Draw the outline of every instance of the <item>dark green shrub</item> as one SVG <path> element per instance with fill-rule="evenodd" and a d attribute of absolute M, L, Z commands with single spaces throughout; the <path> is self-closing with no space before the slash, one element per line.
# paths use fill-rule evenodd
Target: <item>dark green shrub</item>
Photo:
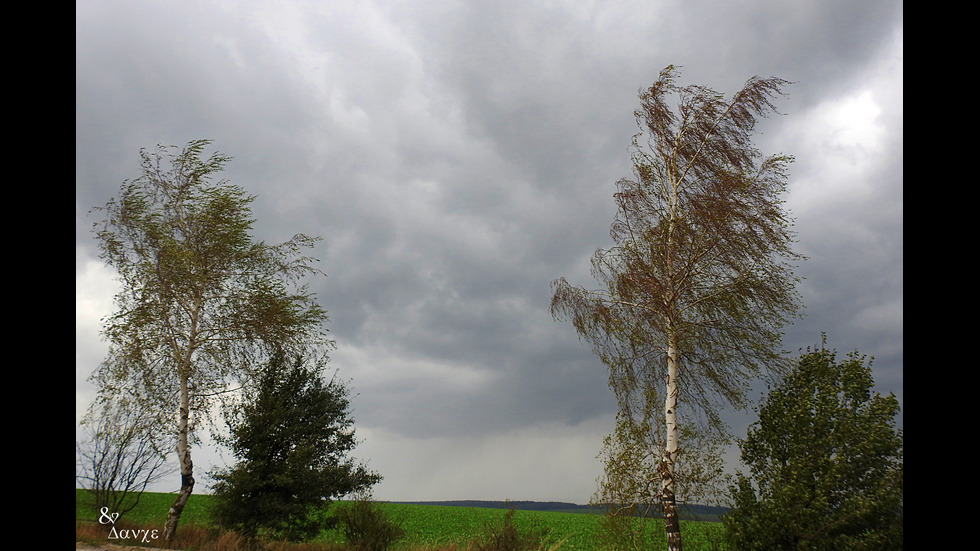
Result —
<path fill-rule="evenodd" d="M 404 535 L 404 531 L 396 522 L 392 520 L 379 504 L 369 499 L 360 499 L 339 505 L 336 515 L 338 527 L 348 543 L 358 551 L 385 551 Z"/>
<path fill-rule="evenodd" d="M 365 491 L 382 478 L 346 455 L 357 446 L 346 386 L 334 379 L 327 381 L 321 377 L 321 364 L 277 353 L 260 371 L 254 385 L 247 390 L 240 405 L 227 413 L 228 436 L 224 439 L 239 460 L 233 467 L 212 470 L 213 518 L 220 527 L 234 531 L 249 540 L 282 540 L 300 542 L 312 539 L 329 526 L 323 512 L 334 498 Z"/>
<path fill-rule="evenodd" d="M 758 410 L 759 419 L 748 428 L 747 438 L 740 442 L 741 460 L 749 469 L 748 474 L 738 473 L 730 490 L 733 508 L 723 519 L 732 547 L 739 550 L 886 550 L 895 551 L 903 548 L 903 529 L 904 432 L 895 423 L 901 407 L 893 393 L 885 396 L 875 392 L 870 360 L 855 352 L 838 361 L 834 351 L 821 348 L 803 353 L 796 368 L 771 390 Z"/>

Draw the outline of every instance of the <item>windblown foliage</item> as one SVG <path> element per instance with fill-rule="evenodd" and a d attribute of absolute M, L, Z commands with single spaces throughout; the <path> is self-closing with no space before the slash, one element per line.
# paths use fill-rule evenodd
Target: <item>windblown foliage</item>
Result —
<path fill-rule="evenodd" d="M 632 141 L 633 179 L 620 179 L 615 196 L 618 210 L 610 232 L 614 246 L 594 253 L 592 273 L 602 287 L 594 291 L 570 285 L 563 277 L 555 281 L 551 309 L 556 318 L 568 319 L 609 369 L 609 383 L 619 402 L 620 433 L 638 442 L 651 440 L 637 432 L 650 430 L 656 403 L 663 404 L 664 427 L 653 469 L 662 486 L 656 494 L 670 510 L 674 501 L 673 463 L 679 450 L 677 424 L 691 423 L 718 436 L 725 431 L 718 412 L 725 405 L 742 406 L 747 384 L 764 368 L 779 369 L 784 361 L 779 348 L 782 327 L 795 316 L 800 307 L 795 288 L 794 263 L 802 258 L 792 250 L 791 220 L 781 206 L 791 156 L 763 156 L 750 142 L 758 118 L 775 111 L 772 101 L 788 83 L 782 79 L 753 77 L 731 100 L 704 86 L 676 86 L 677 68 L 669 65 L 651 87 L 640 94 L 641 107 L 635 114 L 640 131 Z M 667 510 L 668 533 L 679 526 Z M 671 546 L 679 548 L 679 532 Z M 677 99 L 676 112 L 668 103 Z"/>
<path fill-rule="evenodd" d="M 197 422 L 208 420 L 212 405 L 231 387 L 249 382 L 253 368 L 278 350 L 319 350 L 331 345 L 322 332 L 326 314 L 300 279 L 316 272 L 311 258 L 298 254 L 317 240 L 300 234 L 276 246 L 253 240 L 250 234 L 253 223 L 250 206 L 255 197 L 224 181 L 211 182 L 231 158 L 219 153 L 201 158 L 210 140 L 196 140 L 181 149 L 159 147 L 155 152 L 141 151 L 141 177 L 124 183 L 118 196 L 100 210 L 106 217 L 94 225 L 103 260 L 118 272 L 122 290 L 115 297 L 117 311 L 104 320 L 103 333 L 109 343 L 109 354 L 94 376 L 100 392 L 107 400 L 125 393 L 156 411 L 159 429 L 176 434 L 182 484 L 164 531 L 165 540 L 171 538 L 183 507 L 194 486 L 190 446 Z"/>

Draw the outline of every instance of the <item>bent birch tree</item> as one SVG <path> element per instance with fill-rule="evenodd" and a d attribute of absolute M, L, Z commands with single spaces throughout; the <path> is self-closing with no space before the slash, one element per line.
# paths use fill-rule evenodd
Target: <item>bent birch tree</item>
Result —
<path fill-rule="evenodd" d="M 670 550 L 679 550 L 682 546 L 675 491 L 675 463 L 680 452 L 678 421 L 686 421 L 718 432 L 724 431 L 718 408 L 726 404 L 742 405 L 748 382 L 763 368 L 778 368 L 785 361 L 779 350 L 782 328 L 801 308 L 795 289 L 794 263 L 802 258 L 792 250 L 792 221 L 781 206 L 791 157 L 782 155 L 763 157 L 750 141 L 757 119 L 775 111 L 772 101 L 789 82 L 776 78 L 753 77 L 730 99 L 704 86 L 676 86 L 677 68 L 668 65 L 650 88 L 640 93 L 641 108 L 635 112 L 639 130 L 631 145 L 634 179 L 620 179 L 615 195 L 618 211 L 610 231 L 614 246 L 593 255 L 593 275 L 604 287 L 594 291 L 571 285 L 563 277 L 553 282 L 552 314 L 558 319 L 568 319 L 609 369 L 609 383 L 619 403 L 618 428 L 611 437 L 647 441 L 651 412 L 662 411 L 662 437 L 655 438 L 658 449 L 652 467 L 626 466 L 626 470 L 655 477 L 634 486 L 647 488 L 659 485 L 654 495 L 662 504 Z M 676 113 L 667 102 L 677 100 Z"/>

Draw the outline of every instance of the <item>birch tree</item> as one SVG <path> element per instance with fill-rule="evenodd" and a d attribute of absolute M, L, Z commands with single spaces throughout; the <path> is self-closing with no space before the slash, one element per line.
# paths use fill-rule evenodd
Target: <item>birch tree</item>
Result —
<path fill-rule="evenodd" d="M 800 310 L 793 269 L 801 257 L 793 251 L 792 220 L 782 206 L 790 155 L 763 156 L 750 141 L 758 119 L 775 112 L 773 101 L 789 83 L 783 79 L 753 77 L 730 99 L 707 87 L 675 85 L 678 69 L 668 65 L 653 85 L 640 93 L 640 107 L 635 113 L 639 130 L 631 144 L 634 177 L 618 180 L 615 199 L 618 209 L 610 231 L 614 246 L 594 253 L 592 273 L 602 287 L 595 291 L 572 285 L 562 277 L 554 282 L 551 310 L 556 319 L 569 319 L 609 370 L 609 383 L 619 403 L 619 421 L 628 429 L 623 433 L 648 430 L 652 401 L 661 403 L 663 433 L 654 469 L 635 469 L 655 478 L 637 486 L 651 487 L 658 482 L 657 497 L 662 503 L 669 548 L 678 551 L 682 546 L 675 491 L 675 462 L 683 449 L 679 441 L 678 422 L 693 423 L 707 431 L 725 432 L 719 411 L 725 405 L 743 406 L 747 383 L 763 368 L 778 368 L 785 360 L 779 350 L 782 329 Z M 634 434 L 636 441 L 650 440 Z"/>
<path fill-rule="evenodd" d="M 195 485 L 191 448 L 199 424 L 208 420 L 211 409 L 230 388 L 249 382 L 255 369 L 276 351 L 330 347 L 321 327 L 327 316 L 301 279 L 316 272 L 312 258 L 300 254 L 317 241 L 300 233 L 284 243 L 271 245 L 252 239 L 251 205 L 255 197 L 226 181 L 212 181 L 231 158 L 216 152 L 204 158 L 210 140 L 194 140 L 182 148 L 162 147 L 140 153 L 141 176 L 122 184 L 119 195 L 97 210 L 106 216 L 94 228 L 103 260 L 118 272 L 121 289 L 115 298 L 116 311 L 103 321 L 103 334 L 110 346 L 107 358 L 92 376 L 105 400 L 125 392 L 157 411 L 157 428 L 174 434 L 181 482 L 161 536 L 166 540 L 173 538 L 181 513 Z"/>

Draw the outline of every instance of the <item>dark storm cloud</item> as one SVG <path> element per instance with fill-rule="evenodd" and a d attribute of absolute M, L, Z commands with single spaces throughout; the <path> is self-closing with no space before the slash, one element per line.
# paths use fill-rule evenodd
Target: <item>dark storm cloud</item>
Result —
<path fill-rule="evenodd" d="M 638 90 L 651 84 L 665 64 L 682 65 L 681 84 L 700 83 L 731 94 L 753 75 L 776 75 L 796 82 L 778 108 L 786 114 L 761 124 L 760 149 L 796 155 L 788 203 L 797 215 L 801 249 L 812 258 L 800 268 L 808 316 L 787 333 L 787 349 L 816 345 L 823 330 L 833 347 L 875 355 L 878 386 L 902 395 L 902 286 L 901 3 L 896 1 L 830 2 L 287 2 L 224 3 L 91 1 L 76 5 L 76 200 L 77 376 L 84 378 L 101 354 L 95 327 L 108 306 L 102 285 L 87 210 L 114 195 L 123 179 L 137 177 L 138 149 L 213 137 L 217 149 L 234 157 L 223 177 L 255 194 L 256 236 L 278 242 L 298 232 L 324 237 L 315 252 L 327 277 L 313 282 L 338 345 L 332 363 L 355 387 L 356 420 L 369 439 L 365 444 L 394 499 L 483 498 L 480 488 L 456 482 L 456 491 L 411 489 L 407 479 L 420 476 L 398 459 L 416 455 L 423 462 L 464 447 L 492 462 L 491 446 L 510 441 L 531 455 L 577 446 L 567 469 L 592 473 L 550 495 L 506 495 L 497 497 L 585 501 L 595 477 L 593 460 L 613 407 L 603 368 L 567 324 L 555 323 L 548 312 L 551 281 L 560 276 L 590 288 L 589 258 L 595 249 L 608 246 L 615 180 L 630 175 L 628 151 Z"/>

